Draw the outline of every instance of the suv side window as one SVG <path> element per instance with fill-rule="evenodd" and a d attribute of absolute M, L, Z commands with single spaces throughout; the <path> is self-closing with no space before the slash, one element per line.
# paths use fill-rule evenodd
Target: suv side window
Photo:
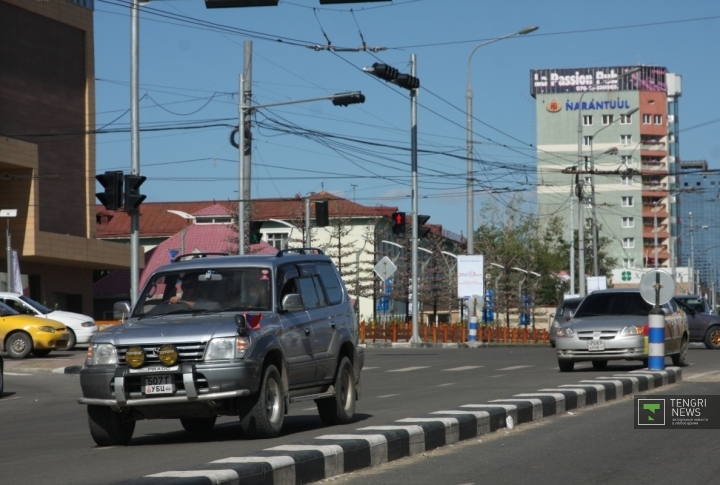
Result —
<path fill-rule="evenodd" d="M 320 281 L 316 281 L 316 277 L 309 276 L 309 277 L 298 278 L 297 281 L 301 295 L 302 295 L 304 305 L 307 310 L 326 306 L 324 296 L 321 288 L 318 288 Z"/>
<path fill-rule="evenodd" d="M 318 272 L 323 285 L 327 293 L 328 302 L 331 306 L 342 302 L 343 294 L 343 290 L 336 271 L 330 263 L 319 263 L 317 266 Z"/>

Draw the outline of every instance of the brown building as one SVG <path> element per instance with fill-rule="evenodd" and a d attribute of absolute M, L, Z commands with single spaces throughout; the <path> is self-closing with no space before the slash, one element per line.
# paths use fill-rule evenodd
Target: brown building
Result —
<path fill-rule="evenodd" d="M 92 269 L 128 267 L 130 258 L 129 246 L 96 239 L 95 202 L 95 102 L 93 13 L 91 0 L 0 0 L 0 209 L 16 209 L 18 216 L 1 221 L 3 231 L 8 220 L 12 236 L 12 246 L 18 253 L 25 294 L 52 307 L 92 314 Z M 7 263 L 4 250 L 0 255 L 1 289 L 6 287 L 5 270 Z"/>

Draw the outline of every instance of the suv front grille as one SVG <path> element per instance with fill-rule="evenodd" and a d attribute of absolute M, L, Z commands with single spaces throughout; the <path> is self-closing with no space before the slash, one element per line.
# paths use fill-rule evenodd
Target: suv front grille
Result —
<path fill-rule="evenodd" d="M 207 343 L 199 342 L 193 342 L 191 343 L 180 343 L 172 344 L 178 349 L 179 355 L 178 362 L 198 362 L 202 361 Z M 144 349 L 146 356 L 146 365 L 151 364 L 156 364 L 160 362 L 156 351 L 160 348 L 162 344 L 141 344 L 132 346 L 126 345 L 116 347 L 118 356 L 119 364 L 126 364 L 125 355 L 130 347 L 140 346 Z"/>

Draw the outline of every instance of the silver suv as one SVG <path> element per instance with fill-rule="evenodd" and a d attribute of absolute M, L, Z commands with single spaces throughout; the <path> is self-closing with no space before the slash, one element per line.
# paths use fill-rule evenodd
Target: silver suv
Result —
<path fill-rule="evenodd" d="M 178 419 L 188 433 L 209 435 L 218 416 L 238 416 L 246 438 L 270 438 L 279 434 L 290 403 L 314 399 L 323 423 L 330 425 L 351 422 L 360 392 L 360 377 L 364 359 L 363 349 L 358 347 L 357 330 L 349 297 L 333 262 L 319 250 L 298 249 L 281 251 L 276 255 L 223 256 L 195 255 L 195 259 L 176 262 L 159 268 L 151 275 L 131 313 L 128 303 L 117 303 L 115 309 L 129 317 L 123 324 L 99 333 L 91 345 L 80 378 L 83 396 L 78 402 L 87 406 L 91 436 L 99 446 L 127 444 L 132 436 L 137 419 Z"/>

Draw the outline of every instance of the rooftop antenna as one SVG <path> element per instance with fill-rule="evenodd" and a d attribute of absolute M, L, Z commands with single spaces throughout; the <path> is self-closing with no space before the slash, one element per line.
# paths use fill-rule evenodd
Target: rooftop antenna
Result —
<path fill-rule="evenodd" d="M 353 192 L 353 202 L 355 203 L 356 201 L 355 190 L 358 185 L 354 184 L 351 184 L 351 185 Z"/>

